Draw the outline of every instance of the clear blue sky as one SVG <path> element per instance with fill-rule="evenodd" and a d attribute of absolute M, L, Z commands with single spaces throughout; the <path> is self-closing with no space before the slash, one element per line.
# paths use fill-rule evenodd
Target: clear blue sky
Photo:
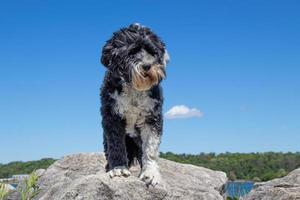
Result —
<path fill-rule="evenodd" d="M 183 105 L 200 110 L 205 115 L 193 118 L 165 120 L 164 134 L 160 151 L 193 153 L 206 152 L 227 152 L 300 151 L 300 2 L 295 0 L 285 1 L 268 0 L 186 1 L 19 1 L 1 1 L 0 11 L 0 162 L 4 163 L 15 160 L 31 160 L 46 157 L 58 158 L 64 155 L 79 152 L 93 152 L 102 150 L 102 130 L 100 124 L 99 103 L 99 89 L 104 73 L 104 68 L 99 61 L 100 50 L 113 31 L 136 21 L 152 28 L 166 42 L 171 58 L 168 68 L 168 77 L 163 84 L 165 97 L 164 112 L 177 105 Z"/>

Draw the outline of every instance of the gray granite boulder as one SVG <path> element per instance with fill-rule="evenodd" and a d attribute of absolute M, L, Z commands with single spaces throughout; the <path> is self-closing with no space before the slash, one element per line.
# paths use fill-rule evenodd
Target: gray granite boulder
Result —
<path fill-rule="evenodd" d="M 245 200 L 300 200 L 300 168 L 293 171 L 286 176 L 282 178 L 275 179 L 267 182 L 261 183 L 256 184 L 254 189 L 246 196 L 242 199 Z"/>
<path fill-rule="evenodd" d="M 176 199 L 185 200 L 222 200 L 223 189 L 227 179 L 225 173 L 191 165 L 185 164 L 181 164 L 163 159 L 158 160 L 164 184 L 153 187 L 151 186 L 147 187 L 143 181 L 138 179 L 139 168 L 135 167 L 131 168 L 132 175 L 128 177 L 116 177 L 111 179 L 105 171 L 106 160 L 103 153 L 86 153 L 67 156 L 51 165 L 46 171 L 42 173 L 39 181 L 39 185 L 41 190 L 39 194 L 35 199 L 48 200 L 139 200 L 172 200 Z"/>

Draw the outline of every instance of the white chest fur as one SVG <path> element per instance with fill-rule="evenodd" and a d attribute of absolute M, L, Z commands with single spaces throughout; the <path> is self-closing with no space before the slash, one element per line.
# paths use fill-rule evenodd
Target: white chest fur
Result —
<path fill-rule="evenodd" d="M 136 136 L 135 127 L 135 126 L 139 127 L 143 127 L 144 126 L 145 118 L 152 111 L 155 105 L 156 100 L 149 97 L 149 96 L 146 91 L 138 91 L 130 87 L 125 87 L 127 88 L 124 88 L 123 92 L 119 94 L 116 90 L 111 96 L 116 102 L 114 106 L 114 112 L 122 117 L 126 119 L 126 133 L 133 137 Z"/>

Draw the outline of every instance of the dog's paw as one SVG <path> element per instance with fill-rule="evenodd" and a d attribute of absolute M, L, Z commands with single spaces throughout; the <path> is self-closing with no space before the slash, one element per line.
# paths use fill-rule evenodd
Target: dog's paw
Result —
<path fill-rule="evenodd" d="M 116 167 L 112 169 L 109 171 L 108 172 L 109 176 L 112 178 L 118 176 L 126 176 L 124 177 L 130 176 L 131 173 L 130 172 L 127 167 L 123 166 L 119 166 L 117 167 Z"/>
<path fill-rule="evenodd" d="M 158 167 L 152 166 L 148 166 L 143 169 L 139 177 L 141 180 L 145 182 L 148 186 L 150 185 L 154 187 L 155 186 L 161 183 L 161 177 L 160 173 L 158 169 Z"/>

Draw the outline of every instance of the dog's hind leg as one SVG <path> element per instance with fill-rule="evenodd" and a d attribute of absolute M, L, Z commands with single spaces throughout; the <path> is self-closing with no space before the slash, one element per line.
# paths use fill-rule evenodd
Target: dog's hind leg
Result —
<path fill-rule="evenodd" d="M 140 164 L 141 168 L 142 166 L 142 144 L 140 136 L 135 137 L 131 137 L 127 135 L 126 138 L 126 146 L 128 161 L 128 166 L 131 167 L 131 166 Z"/>
<path fill-rule="evenodd" d="M 108 157 L 107 142 L 106 135 L 107 134 L 103 134 L 103 143 L 105 156 L 107 159 Z M 105 167 L 106 172 L 108 172 L 109 168 L 109 164 L 108 161 Z"/>

